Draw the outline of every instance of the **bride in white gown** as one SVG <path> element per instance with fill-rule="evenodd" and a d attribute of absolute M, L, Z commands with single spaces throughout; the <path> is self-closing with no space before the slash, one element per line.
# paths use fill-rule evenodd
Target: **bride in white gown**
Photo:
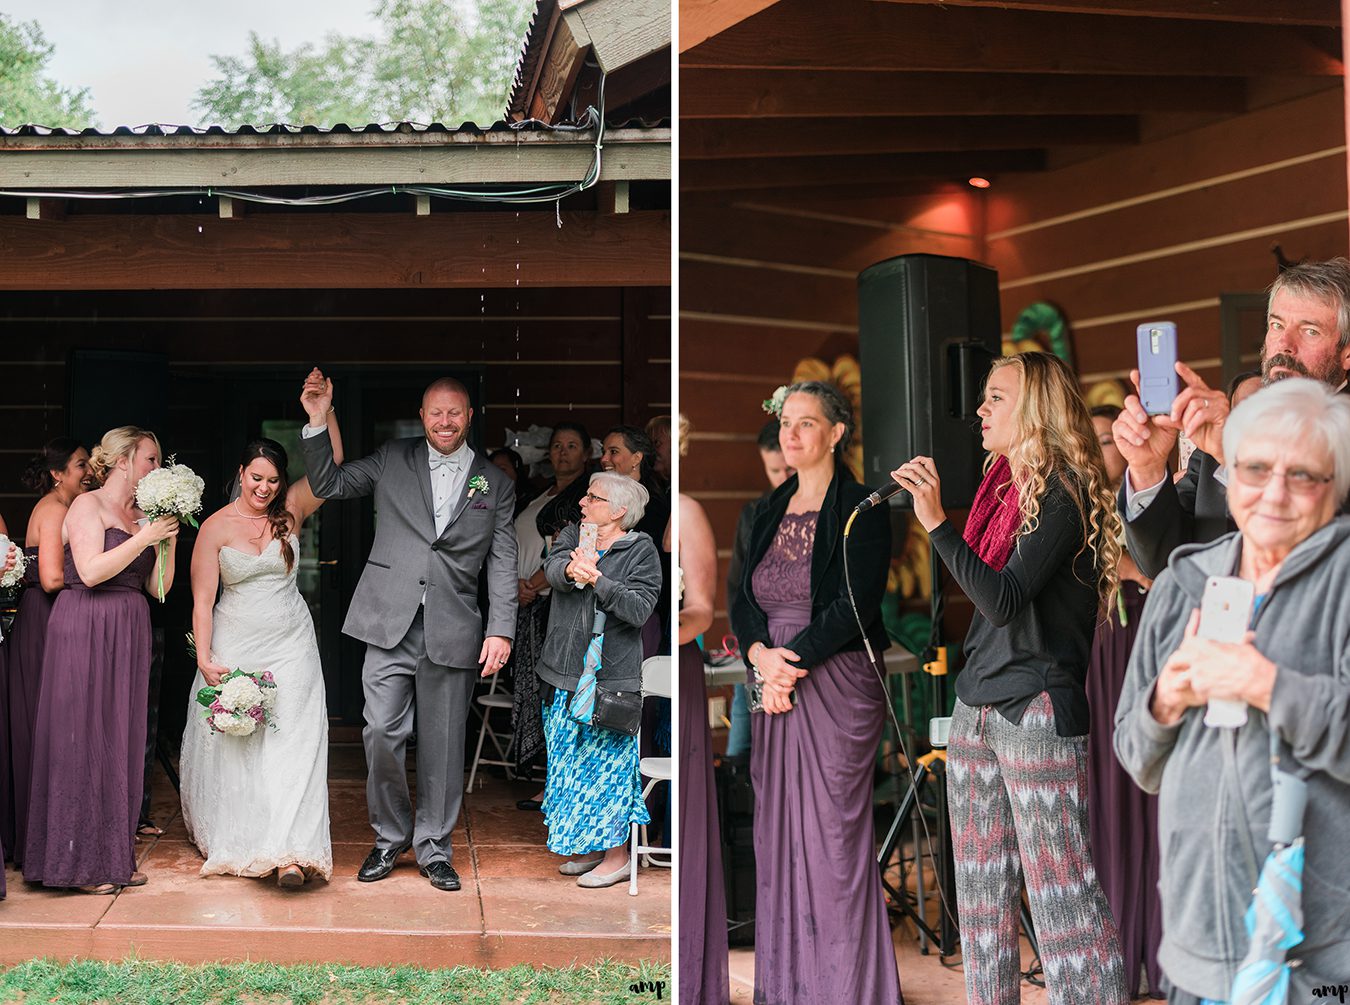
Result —
<path fill-rule="evenodd" d="M 275 871 L 281 887 L 299 887 L 308 878 L 331 878 L 332 864 L 327 785 L 328 725 L 324 683 L 312 617 L 296 583 L 298 531 L 303 521 L 323 504 L 309 491 L 307 478 L 287 486 L 287 457 L 280 444 L 264 439 L 249 444 L 241 464 L 239 497 L 204 521 L 194 547 L 192 566 L 193 625 L 198 651 L 198 672 L 193 682 L 180 764 L 182 812 L 190 836 L 205 859 L 200 875 L 266 876 Z M 194 699 L 198 690 L 236 667 L 250 672 L 271 670 L 277 684 L 274 729 L 261 727 L 245 738 L 212 732 Z M 306 382 L 304 395 L 331 394 L 331 384 L 316 370 Z M 330 432 L 338 443 L 336 423 L 330 410 Z"/>

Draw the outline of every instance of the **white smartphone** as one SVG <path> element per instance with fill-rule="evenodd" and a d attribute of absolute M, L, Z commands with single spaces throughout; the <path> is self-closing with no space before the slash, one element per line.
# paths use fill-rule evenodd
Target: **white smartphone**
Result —
<path fill-rule="evenodd" d="M 1255 597 L 1255 588 L 1253 582 L 1235 577 L 1210 577 L 1207 581 L 1201 604 L 1197 636 L 1209 640 L 1236 644 L 1242 642 L 1249 628 Z M 1210 699 L 1204 719 L 1206 726 L 1236 728 L 1245 724 L 1248 717 L 1248 707 L 1244 701 L 1226 699 Z"/>
<path fill-rule="evenodd" d="M 593 558 L 597 555 L 598 531 L 598 524 L 583 521 L 579 526 L 578 551 Z"/>

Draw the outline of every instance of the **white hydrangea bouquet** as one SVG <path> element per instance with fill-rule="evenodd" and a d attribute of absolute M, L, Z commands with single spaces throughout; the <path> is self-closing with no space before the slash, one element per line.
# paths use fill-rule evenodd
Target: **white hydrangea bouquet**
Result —
<path fill-rule="evenodd" d="M 212 731 L 234 736 L 249 736 L 264 724 L 276 728 L 273 716 L 276 700 L 277 686 L 270 671 L 250 673 L 237 669 L 223 675 L 219 687 L 203 687 L 197 693 L 195 701 L 204 707 L 203 715 Z"/>
<path fill-rule="evenodd" d="M 173 516 L 195 528 L 199 525 L 195 517 L 202 509 L 202 499 L 205 483 L 190 467 L 175 463 L 174 456 L 170 456 L 163 467 L 148 472 L 139 482 L 136 489 L 136 504 L 150 521 L 166 516 Z M 159 546 L 159 598 L 162 603 L 165 598 L 163 565 L 169 546 L 167 541 L 160 541 Z"/>
<path fill-rule="evenodd" d="M 0 574 L 0 589 L 11 589 L 18 586 L 22 581 L 27 565 L 27 558 L 22 548 L 15 545 L 13 549 L 15 553 L 15 565 L 7 572 Z M 5 535 L 0 534 L 0 567 L 2 567 L 11 547 L 12 543 Z"/>
<path fill-rule="evenodd" d="M 205 686 L 198 690 L 194 700 L 204 708 L 202 714 L 212 731 L 234 736 L 249 736 L 262 724 L 277 729 L 274 719 L 277 689 L 273 674 L 269 671 L 247 672 L 240 669 L 234 669 L 223 675 L 219 686 Z M 192 633 L 187 633 L 188 654 L 196 660 L 196 643 Z"/>
<path fill-rule="evenodd" d="M 13 543 L 4 535 L 0 533 L 0 568 L 2 568 L 12 547 L 15 554 L 15 565 L 8 572 L 0 573 L 0 641 L 4 640 L 5 632 L 12 624 L 15 616 L 22 580 L 28 561 L 22 549 Z"/>

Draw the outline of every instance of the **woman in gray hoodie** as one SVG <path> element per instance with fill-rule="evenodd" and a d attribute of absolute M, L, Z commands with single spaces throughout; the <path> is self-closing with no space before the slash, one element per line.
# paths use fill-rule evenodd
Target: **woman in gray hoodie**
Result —
<path fill-rule="evenodd" d="M 1350 978 L 1350 857 L 1345 853 L 1350 820 L 1350 521 L 1335 516 L 1350 487 L 1350 400 L 1313 381 L 1293 377 L 1256 393 L 1231 413 L 1223 438 L 1228 503 L 1239 530 L 1216 541 L 1178 549 L 1150 593 L 1116 715 L 1115 752 L 1140 787 L 1159 794 L 1159 840 L 1164 934 L 1158 960 L 1173 987 L 1169 1002 L 1227 1001 L 1249 941 L 1244 918 L 1263 861 L 1271 850 L 1272 749 L 1278 750 L 1278 769 L 1306 779 L 1308 799 L 1303 818 L 1305 869 L 1303 879 L 1304 940 L 1288 952 L 1294 966 L 1287 1001 L 1313 1001 L 1314 989 Z M 1209 577 L 1236 576 L 1253 582 L 1257 601 L 1246 641 L 1232 645 L 1197 638 L 1198 610 Z M 1205 707 L 1211 698 L 1242 701 L 1249 707 L 1245 724 L 1234 728 L 1205 726 Z"/>
<path fill-rule="evenodd" d="M 649 498 L 646 489 L 638 482 L 616 473 L 594 473 L 580 503 L 583 523 L 596 526 L 595 552 L 579 550 L 579 525 L 569 525 L 559 535 L 543 567 L 553 592 L 546 637 L 536 671 L 540 679 L 557 689 L 552 706 L 544 711 L 548 766 L 543 807 L 551 852 L 587 857 L 563 863 L 558 870 L 586 888 L 606 887 L 627 879 L 630 824 L 646 824 L 650 819 L 640 788 L 638 738 L 573 718 L 572 699 L 581 684 L 584 666 L 598 656 L 595 683 L 609 691 L 635 692 L 641 689 L 642 646 L 641 628 L 654 610 L 661 587 L 660 558 L 650 536 L 634 529 Z"/>

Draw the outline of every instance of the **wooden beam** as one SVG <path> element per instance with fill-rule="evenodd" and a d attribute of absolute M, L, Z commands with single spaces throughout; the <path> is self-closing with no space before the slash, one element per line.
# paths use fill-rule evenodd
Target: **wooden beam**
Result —
<path fill-rule="evenodd" d="M 670 213 L 634 212 L 626 214 L 564 213 L 560 229 L 551 210 L 546 212 L 436 213 L 410 228 L 405 214 L 263 214 L 226 224 L 207 216 L 71 216 L 58 231 L 32 227 L 19 217 L 0 215 L 0 290 L 382 288 L 386 289 L 486 287 L 639 286 L 670 284 Z"/>
<path fill-rule="evenodd" d="M 1011 10 L 1093 14 L 1116 16 L 1171 18 L 1265 24 L 1305 25 L 1338 28 L 1341 23 L 1337 0 L 1168 0 L 940 0 L 945 7 L 994 7 Z M 881 0 L 885 2 L 905 4 L 932 4 L 935 0 Z"/>
<path fill-rule="evenodd" d="M 955 9 L 933 5 L 913 6 L 884 3 L 821 3 L 816 0 L 781 0 L 769 15 L 730 29 L 686 53 L 681 66 L 934 71 L 1206 76 L 1339 76 L 1342 72 L 1339 31 L 1323 28 L 1214 23 L 1146 18 L 1108 19 L 1099 16 L 992 9 Z"/>
<path fill-rule="evenodd" d="M 680 157 L 683 161 L 739 157 L 787 157 L 940 151 L 1007 150 L 1064 146 L 1137 143 L 1139 120 L 1129 116 L 1062 116 L 942 118 L 926 117 L 876 117 L 829 119 L 691 121 L 681 125 Z"/>
<path fill-rule="evenodd" d="M 1242 78 L 1200 78 L 1121 76 L 1072 76 L 1060 74 L 919 73 L 900 71 L 788 70 L 681 67 L 680 78 L 680 120 L 706 118 L 745 118 L 840 117 L 860 114 L 922 116 L 1135 114 L 1154 112 L 1242 113 L 1246 111 L 1245 82 Z"/>
<path fill-rule="evenodd" d="M 587 46 L 577 41 L 566 21 L 560 19 L 555 26 L 549 46 L 540 63 L 536 85 L 529 103 L 530 117 L 549 123 L 556 123 L 568 109 L 573 88 L 584 61 Z"/>
<path fill-rule="evenodd" d="M 779 0 L 681 0 L 679 7 L 679 51 L 684 52 L 752 16 L 773 6 Z"/>
<path fill-rule="evenodd" d="M 269 186 L 346 185 L 356 186 L 494 184 L 573 182 L 585 176 L 594 158 L 594 138 L 589 134 L 569 134 L 567 139 L 548 144 L 499 142 L 387 148 L 341 147 L 329 150 L 204 148 L 198 147 L 139 149 L 134 145 L 86 148 L 44 143 L 47 138 L 7 138 L 0 146 L 0 188 L 59 191 L 80 188 L 145 188 L 149 179 L 155 187 L 244 188 Z M 670 178 L 670 129 L 628 129 L 606 131 L 601 180 L 664 179 Z"/>
<path fill-rule="evenodd" d="M 580 45 L 590 47 L 603 71 L 608 74 L 663 49 L 669 49 L 671 42 L 671 10 L 669 0 L 558 0 L 564 21 Z"/>
<path fill-rule="evenodd" d="M 1013 150 L 972 153 L 929 153 L 851 157 L 820 156 L 780 159 L 731 159 L 715 161 L 691 161 L 681 165 L 680 191 L 698 191 L 877 184 L 920 178 L 942 181 L 964 180 L 972 175 L 995 176 L 1004 172 L 1044 170 L 1045 158 L 1042 151 Z"/>

